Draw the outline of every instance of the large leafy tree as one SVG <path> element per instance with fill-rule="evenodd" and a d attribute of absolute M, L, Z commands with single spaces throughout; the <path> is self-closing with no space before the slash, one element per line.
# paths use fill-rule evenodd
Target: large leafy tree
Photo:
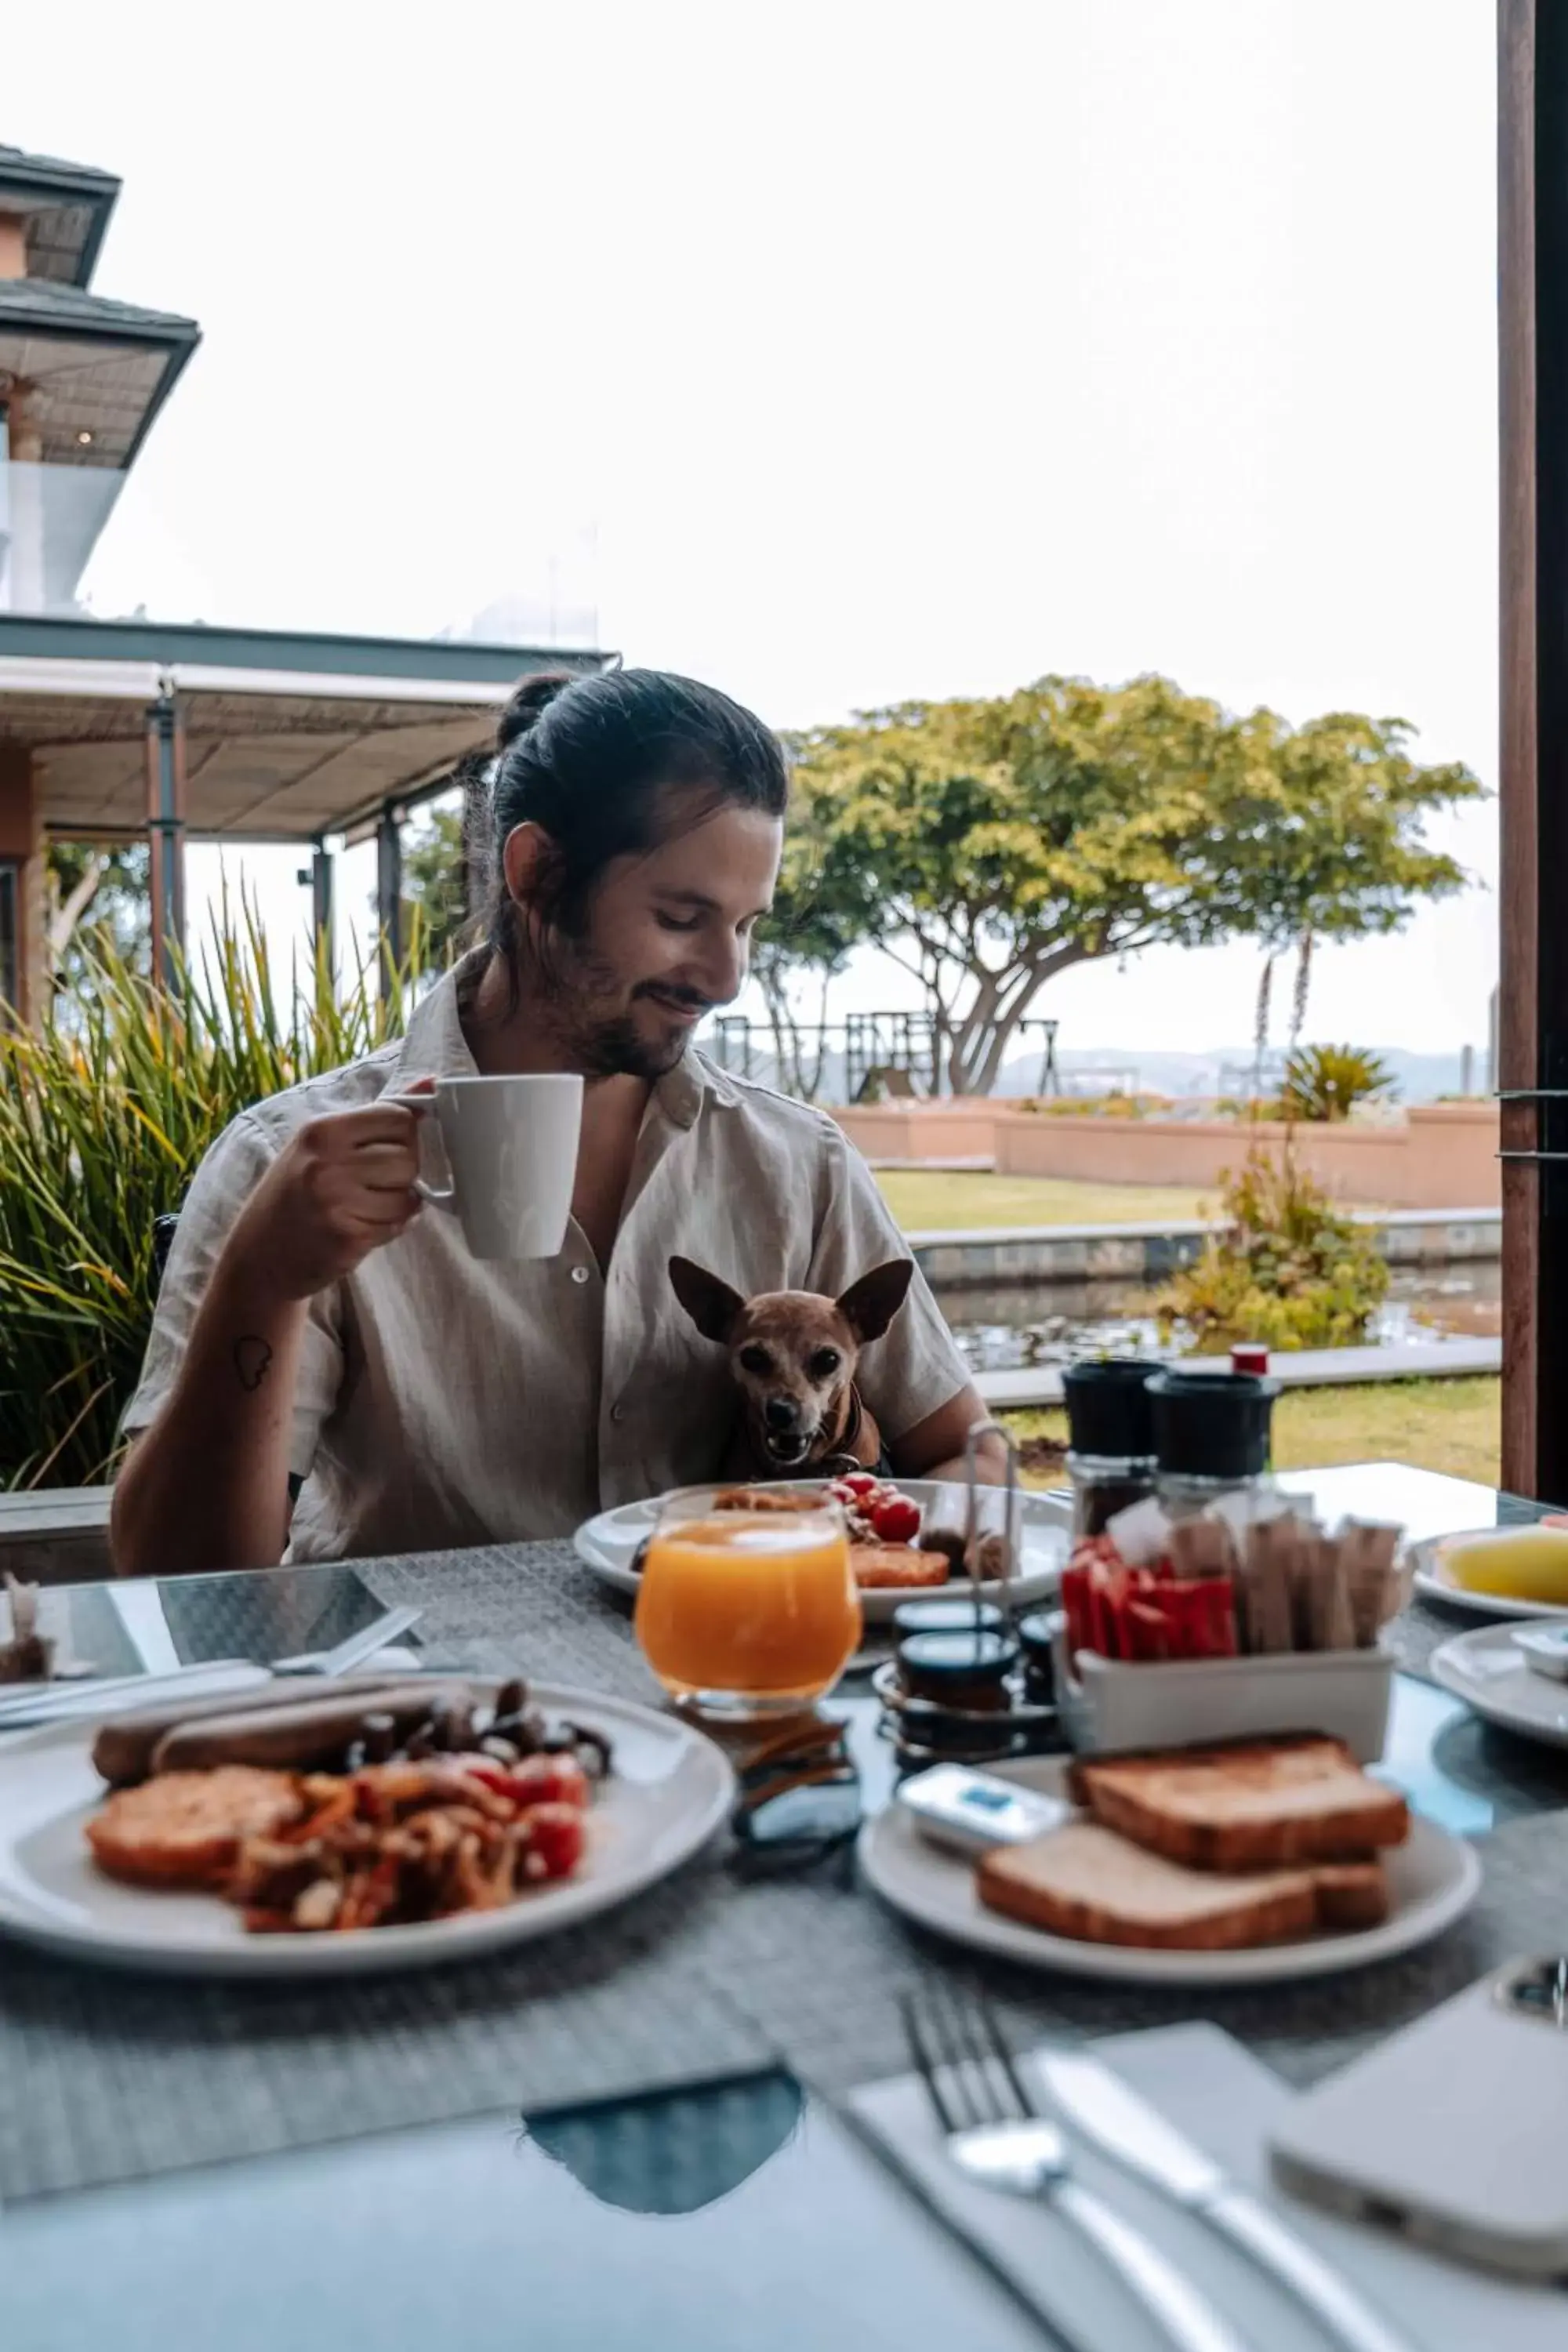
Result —
<path fill-rule="evenodd" d="M 150 950 L 149 851 L 144 844 L 111 846 L 73 842 L 55 842 L 49 847 L 46 869 L 47 949 L 51 976 L 72 986 L 81 982 L 91 959 L 83 946 L 88 927 L 110 939 L 115 953 L 134 968 L 145 969 Z"/>
<path fill-rule="evenodd" d="M 831 982 L 841 974 L 854 948 L 875 934 L 879 916 L 873 876 L 858 859 L 852 839 L 837 837 L 828 826 L 816 822 L 816 807 L 810 794 L 798 794 L 787 833 L 773 906 L 753 939 L 750 969 L 763 998 L 772 1032 L 779 1084 L 803 1099 L 814 1100 L 824 1080 L 826 1000 Z M 803 982 L 816 990 L 815 1019 L 802 1021 L 796 1006 Z"/>
<path fill-rule="evenodd" d="M 1268 709 L 1237 719 L 1153 676 L 1111 689 L 1080 679 L 1048 677 L 1005 699 L 901 704 L 797 738 L 797 823 L 818 842 L 817 859 L 854 919 L 922 983 L 953 1092 L 989 1092 L 1017 1028 L 1044 986 L 1065 969 L 1162 943 L 1194 946 L 1250 935 L 1274 950 L 1308 937 L 1346 939 L 1398 929 L 1417 901 L 1458 890 L 1463 870 L 1423 839 L 1426 816 L 1480 795 L 1479 781 L 1462 765 L 1418 766 L 1408 754 L 1411 730 L 1400 721 L 1335 713 L 1294 729 Z"/>
<path fill-rule="evenodd" d="M 443 970 L 461 943 L 468 922 L 467 881 L 462 809 L 432 803 L 409 825 L 402 849 L 402 889 L 405 952 L 414 952 L 421 975 Z M 373 895 L 371 903 L 373 917 L 377 906 Z"/>

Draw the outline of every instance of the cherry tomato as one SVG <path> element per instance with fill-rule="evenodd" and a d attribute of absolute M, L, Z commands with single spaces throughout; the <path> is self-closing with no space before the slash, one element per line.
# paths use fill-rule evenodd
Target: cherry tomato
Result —
<path fill-rule="evenodd" d="M 875 1506 L 870 1515 L 873 1527 L 879 1540 L 890 1545 L 910 1541 L 918 1534 L 921 1524 L 921 1513 L 918 1506 L 905 1496 L 896 1495 Z"/>
<path fill-rule="evenodd" d="M 836 1483 L 856 1497 L 864 1497 L 879 1492 L 880 1483 L 874 1476 L 865 1473 L 849 1473 Z"/>
<path fill-rule="evenodd" d="M 525 1878 L 541 1883 L 567 1876 L 578 1866 L 584 1850 L 586 1832 L 585 1815 L 576 1805 L 549 1802 L 533 1805 L 523 1818 L 528 1840 L 524 1868 Z"/>
<path fill-rule="evenodd" d="M 523 1810 L 552 1805 L 585 1810 L 591 1797 L 587 1777 L 574 1755 L 535 1755 L 509 1766 L 481 1754 L 459 1759 L 466 1773 Z"/>

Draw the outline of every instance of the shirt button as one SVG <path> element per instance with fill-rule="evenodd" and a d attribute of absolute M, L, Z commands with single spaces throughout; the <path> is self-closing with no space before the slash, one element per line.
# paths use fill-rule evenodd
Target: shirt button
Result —
<path fill-rule="evenodd" d="M 584 1265 L 580 1264 L 571 1268 L 571 1278 L 574 1283 L 580 1286 L 587 1283 L 590 1278 L 590 1269 Z"/>

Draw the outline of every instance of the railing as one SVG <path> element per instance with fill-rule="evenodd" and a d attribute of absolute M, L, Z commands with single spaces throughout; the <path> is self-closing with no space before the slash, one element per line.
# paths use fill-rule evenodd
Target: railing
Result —
<path fill-rule="evenodd" d="M 925 1012 L 879 1010 L 848 1013 L 837 1023 L 783 1022 L 779 1029 L 744 1014 L 720 1014 L 700 1041 L 722 1068 L 808 1099 L 844 1104 L 858 1103 L 879 1092 L 926 1098 L 951 1092 L 943 1065 L 942 1044 L 931 1015 Z M 1057 1021 L 1032 1016 L 1017 1025 L 1018 1045 L 1034 1048 L 1039 1055 L 1038 1093 L 1050 1097 L 1063 1090 L 1056 1057 Z"/>

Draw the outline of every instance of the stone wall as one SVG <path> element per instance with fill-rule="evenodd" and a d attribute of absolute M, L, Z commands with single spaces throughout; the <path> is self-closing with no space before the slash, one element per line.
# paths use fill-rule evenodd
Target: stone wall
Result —
<path fill-rule="evenodd" d="M 872 1159 L 915 1160 L 984 1156 L 1005 1175 L 1053 1177 L 1090 1183 L 1163 1185 L 1209 1191 L 1254 1143 L 1274 1151 L 1282 1149 L 1287 1130 L 1275 1123 L 1244 1127 L 1232 1119 L 1133 1119 L 1041 1114 L 973 1100 L 845 1108 L 833 1114 L 860 1150 Z M 1387 1123 L 1302 1124 L 1293 1131 L 1301 1164 L 1337 1199 L 1401 1209 L 1487 1209 L 1500 1202 L 1498 1107 L 1489 1099 L 1417 1108 Z"/>

